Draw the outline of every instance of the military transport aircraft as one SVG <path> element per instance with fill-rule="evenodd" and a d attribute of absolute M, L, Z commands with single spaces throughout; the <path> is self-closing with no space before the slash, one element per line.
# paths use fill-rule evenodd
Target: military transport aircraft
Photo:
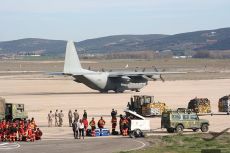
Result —
<path fill-rule="evenodd" d="M 147 85 L 148 81 L 154 81 L 160 78 L 163 82 L 164 81 L 161 75 L 164 74 L 181 73 L 179 72 L 156 72 L 158 71 L 152 72 L 102 72 L 98 72 L 85 69 L 83 69 L 80 63 L 78 55 L 73 41 L 68 41 L 67 43 L 66 50 L 64 66 L 64 71 L 61 73 L 64 75 L 68 75 L 73 77 L 75 82 L 82 83 L 89 87 L 89 88 L 100 91 L 101 93 L 105 93 L 109 91 L 110 90 L 114 91 L 117 93 L 121 93 L 125 91 L 125 90 L 129 90 L 139 92 L 141 88 L 142 88 Z"/>

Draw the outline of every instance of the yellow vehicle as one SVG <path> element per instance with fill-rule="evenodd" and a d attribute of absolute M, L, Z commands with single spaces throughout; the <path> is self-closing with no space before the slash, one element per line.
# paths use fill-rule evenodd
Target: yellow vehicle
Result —
<path fill-rule="evenodd" d="M 130 110 L 134 111 L 143 116 L 160 116 L 166 109 L 167 108 L 165 103 L 159 102 L 155 102 L 154 100 L 154 96 L 142 95 L 134 95 L 128 104 L 129 111 Z"/>
<path fill-rule="evenodd" d="M 188 109 L 190 109 L 197 113 L 211 113 L 211 109 L 210 100 L 206 98 L 195 98 L 191 100 L 190 101 L 188 104 Z"/>

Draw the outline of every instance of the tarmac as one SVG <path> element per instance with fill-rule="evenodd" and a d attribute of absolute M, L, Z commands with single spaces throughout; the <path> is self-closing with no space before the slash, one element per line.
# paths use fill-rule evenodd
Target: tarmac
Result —
<path fill-rule="evenodd" d="M 24 78 L 15 76 L 0 78 L 0 96 L 5 98 L 7 102 L 14 103 L 24 103 L 26 111 L 28 111 L 29 118 L 34 117 L 37 124 L 43 132 L 43 140 L 32 143 L 25 143 L 23 142 L 17 143 L 21 146 L 17 148 L 18 144 L 12 144 L 10 145 L 16 149 L 0 149 L 0 153 L 7 151 L 8 152 L 18 152 L 29 153 L 32 149 L 34 153 L 38 152 L 41 153 L 47 152 L 51 153 L 63 152 L 65 148 L 69 153 L 81 149 L 85 152 L 117 152 L 137 148 L 143 146 L 144 139 L 135 139 L 142 142 L 137 142 L 132 139 L 122 137 L 88 138 L 84 140 L 74 140 L 72 137 L 72 129 L 68 125 L 67 114 L 70 108 L 73 111 L 77 109 L 81 117 L 85 108 L 88 113 L 89 120 L 94 116 L 97 122 L 100 116 L 104 116 L 106 123 L 105 127 L 111 129 L 111 117 L 109 117 L 112 108 L 116 109 L 119 114 L 124 114 L 123 110 L 126 106 L 131 96 L 138 94 L 139 95 L 155 95 L 155 101 L 165 102 L 169 108 L 175 109 L 179 107 L 187 107 L 189 100 L 196 97 L 203 98 L 208 98 L 211 102 L 211 108 L 214 113 L 218 113 L 218 99 L 223 96 L 230 94 L 230 79 L 202 80 L 190 80 L 170 81 L 160 82 L 162 81 L 151 82 L 138 93 L 127 91 L 121 94 L 117 94 L 112 92 L 107 94 L 102 94 L 89 88 L 82 84 L 76 83 L 69 79 L 50 78 L 44 77 L 37 78 L 32 75 Z M 230 127 L 230 115 L 222 116 L 201 116 L 200 118 L 208 119 L 210 122 L 210 131 L 218 132 Z M 63 110 L 65 116 L 64 119 L 64 127 L 47 127 L 47 115 L 50 110 L 56 111 L 56 109 Z M 156 129 L 154 135 L 162 135 L 166 134 L 166 129 L 160 129 L 160 118 L 148 118 L 151 122 L 151 129 Z M 4 147 L 5 144 L 0 144 L 0 147 Z M 191 130 L 186 133 L 193 133 Z"/>
<path fill-rule="evenodd" d="M 57 153 L 72 153 L 76 152 L 87 153 L 107 153 L 124 151 L 128 151 L 135 150 L 143 148 L 147 146 L 147 144 L 144 139 L 133 139 L 126 137 L 104 137 L 102 138 L 96 138 L 74 139 L 66 139 L 58 140 L 44 139 L 40 141 L 30 142 L 24 142 L 8 143 L 2 142 L 4 143 L 0 143 L 0 152 L 3 153 Z"/>

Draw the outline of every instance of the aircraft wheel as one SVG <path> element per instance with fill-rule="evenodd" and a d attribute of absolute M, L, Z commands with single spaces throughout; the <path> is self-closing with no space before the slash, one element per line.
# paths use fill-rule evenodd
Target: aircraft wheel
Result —
<path fill-rule="evenodd" d="M 100 93 L 108 93 L 108 91 L 106 90 L 101 90 Z"/>
<path fill-rule="evenodd" d="M 114 90 L 116 93 L 123 93 L 125 91 L 122 89 L 118 88 Z"/>

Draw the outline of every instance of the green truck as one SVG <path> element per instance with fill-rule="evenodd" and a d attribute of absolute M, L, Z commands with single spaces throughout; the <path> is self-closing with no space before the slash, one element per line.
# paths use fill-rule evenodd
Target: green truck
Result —
<path fill-rule="evenodd" d="M 177 132 L 178 133 L 183 133 L 183 130 L 186 129 L 191 129 L 195 132 L 199 131 L 200 128 L 202 132 L 207 132 L 209 128 L 209 121 L 204 119 L 199 119 L 198 115 L 195 113 L 185 109 L 186 110 L 180 111 L 182 110 L 172 111 L 167 111 L 162 113 L 161 122 L 161 128 L 166 128 L 169 133 Z"/>
<path fill-rule="evenodd" d="M 24 109 L 24 104 L 7 103 L 6 103 L 5 99 L 0 97 L 0 120 L 4 120 L 2 119 L 9 120 L 23 120 L 28 118 L 28 114 L 27 113 Z"/>

